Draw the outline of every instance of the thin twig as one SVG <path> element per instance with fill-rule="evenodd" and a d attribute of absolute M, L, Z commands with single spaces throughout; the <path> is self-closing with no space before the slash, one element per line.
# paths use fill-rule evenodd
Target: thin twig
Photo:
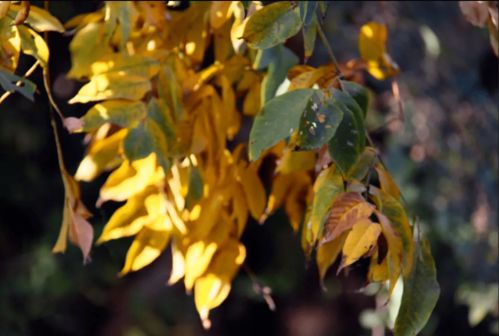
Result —
<path fill-rule="evenodd" d="M 335 65 L 337 73 L 335 74 L 340 76 L 340 78 L 343 77 L 343 76 L 336 58 L 322 28 L 319 23 L 317 26 L 317 31 L 322 42 L 333 64 Z"/>
<path fill-rule="evenodd" d="M 36 69 L 40 64 L 41 63 L 37 60 L 26 72 L 22 77 L 22 79 L 18 80 L 15 85 L 18 87 L 19 87 L 23 84 L 23 80 L 27 79 Z M 9 96 L 15 92 L 16 91 L 6 91 L 0 98 L 0 104 L 4 102 Z"/>
<path fill-rule="evenodd" d="M 271 295 L 272 291 L 271 288 L 265 285 L 261 282 L 250 268 L 245 264 L 244 263 L 243 268 L 249 276 L 252 282 L 254 291 L 258 294 L 262 296 L 271 311 L 275 311 L 276 307 L 275 301 L 273 299 Z"/>

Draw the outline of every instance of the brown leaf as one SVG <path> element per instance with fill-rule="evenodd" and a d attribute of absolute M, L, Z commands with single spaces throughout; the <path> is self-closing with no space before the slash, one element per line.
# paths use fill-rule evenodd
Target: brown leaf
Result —
<path fill-rule="evenodd" d="M 486 2 L 482 1 L 459 1 L 459 6 L 463 14 L 467 21 L 476 26 L 481 27 L 485 27 L 489 16 L 488 6 L 487 6 Z"/>
<path fill-rule="evenodd" d="M 368 218 L 374 212 L 374 206 L 366 201 L 359 193 L 353 192 L 346 192 L 337 197 L 334 202 L 325 227 L 324 237 L 321 244 L 331 241 L 339 237 L 342 233 L 351 229 L 355 223 L 362 219 Z"/>
<path fill-rule="evenodd" d="M 16 25 L 23 24 L 29 15 L 30 9 L 30 5 L 29 1 L 21 1 L 21 6 L 13 22 L 15 26 Z"/>

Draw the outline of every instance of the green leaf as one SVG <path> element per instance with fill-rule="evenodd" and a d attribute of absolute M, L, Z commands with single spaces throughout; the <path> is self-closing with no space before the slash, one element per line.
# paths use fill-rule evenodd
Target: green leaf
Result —
<path fill-rule="evenodd" d="M 369 105 L 370 98 L 368 89 L 361 85 L 357 83 L 349 81 L 343 81 L 342 79 L 341 84 L 346 93 L 348 93 L 357 103 L 362 110 L 364 119 L 366 117 Z"/>
<path fill-rule="evenodd" d="M 246 24 L 243 35 L 243 38 L 251 48 L 264 49 L 275 46 L 284 42 L 289 38 L 297 34 L 301 27 L 302 23 L 298 12 L 298 8 L 293 9 L 289 1 L 282 1 L 268 5 L 251 15 Z"/>
<path fill-rule="evenodd" d="M 203 194 L 203 188 L 204 184 L 202 176 L 198 167 L 191 165 L 189 169 L 189 174 L 188 191 L 187 195 L 185 199 L 185 207 L 188 209 L 192 209 L 193 206 L 198 203 L 198 201 L 202 198 Z"/>
<path fill-rule="evenodd" d="M 328 102 L 324 102 L 324 95 L 319 91 L 311 97 L 301 118 L 300 123 L 298 139 L 297 144 L 303 149 L 309 150 L 319 148 L 328 142 L 334 135 L 343 118 L 343 112 L 338 106 Z"/>
<path fill-rule="evenodd" d="M 327 11 L 328 1 L 319 1 L 319 10 L 322 16 L 324 17 Z"/>
<path fill-rule="evenodd" d="M 109 123 L 124 127 L 134 127 L 146 114 L 146 106 L 143 102 L 139 101 L 115 100 L 110 100 L 95 105 L 81 118 L 84 124 L 83 125 L 82 131 L 89 132 L 96 130 L 105 123 Z"/>
<path fill-rule="evenodd" d="M 290 136 L 294 130 L 297 130 L 300 124 L 300 119 L 311 97 L 317 90 L 309 89 L 300 89 L 277 96 L 264 105 L 261 112 L 256 116 L 250 133 L 249 150 L 249 154 L 250 160 L 257 160 L 261 153 L 265 150 L 275 145 L 281 140 Z"/>
<path fill-rule="evenodd" d="M 436 270 L 434 260 L 432 256 L 429 243 L 426 238 L 421 241 L 421 246 L 417 245 L 414 255 L 414 265 L 411 272 L 405 281 L 400 309 L 395 323 L 394 336 L 415 336 L 421 331 L 427 322 L 438 300 L 440 293 L 440 288 L 436 278 Z"/>
<path fill-rule="evenodd" d="M 263 50 L 263 54 L 271 50 L 271 56 L 264 57 L 270 60 L 268 66 L 268 70 L 262 82 L 261 91 L 261 102 L 264 104 L 274 97 L 279 87 L 286 78 L 289 69 L 294 65 L 298 64 L 299 60 L 297 56 L 290 50 L 282 45 L 279 45 L 269 49 Z"/>
<path fill-rule="evenodd" d="M 56 31 L 61 33 L 65 31 L 63 26 L 58 19 L 51 15 L 50 13 L 43 9 L 35 6 L 30 6 L 29 14 L 27 19 L 24 21 L 30 26 L 39 32 L 52 31 Z M 17 13 L 20 9 L 22 5 L 11 4 L 9 10 L 8 16 L 15 17 Z"/>
<path fill-rule="evenodd" d="M 334 136 L 329 143 L 329 151 L 331 156 L 345 176 L 357 160 L 359 155 L 363 152 L 365 145 L 365 129 L 363 123 L 362 111 L 354 99 L 344 92 L 338 90 L 334 90 L 332 100 L 333 104 L 343 111 L 343 119 Z"/>
<path fill-rule="evenodd" d="M 315 11 L 317 7 L 317 1 L 299 1 L 300 18 L 305 26 L 311 24 L 312 21 L 315 16 Z"/>
<path fill-rule="evenodd" d="M 152 98 L 149 102 L 147 108 L 147 113 L 148 117 L 155 121 L 160 127 L 167 140 L 168 146 L 170 148 L 173 146 L 176 140 L 175 131 L 175 126 L 171 116 L 169 107 L 163 101 L 158 99 Z"/>
<path fill-rule="evenodd" d="M 314 197 L 310 217 L 312 236 L 312 241 L 315 242 L 322 234 L 325 222 L 326 216 L 331 207 L 336 196 L 344 191 L 343 180 L 341 176 L 334 165 L 333 165 L 328 168 L 319 174 L 314 184 Z"/>
<path fill-rule="evenodd" d="M 411 227 L 406 213 L 400 202 L 392 196 L 385 192 L 379 189 L 370 187 L 371 193 L 375 196 L 374 200 L 381 211 L 390 221 L 391 225 L 398 235 L 399 235 L 402 242 L 403 250 L 402 268 L 404 276 L 408 275 L 412 268 L 414 250 L 413 235 Z"/>
<path fill-rule="evenodd" d="M 316 38 L 317 34 L 317 27 L 318 23 L 316 15 L 315 16 L 315 12 L 309 24 L 304 24 L 303 28 L 304 50 L 304 56 L 305 60 L 307 60 L 312 56 L 315 45 Z"/>
<path fill-rule="evenodd" d="M 351 168 L 347 174 L 347 178 L 351 178 L 361 181 L 368 173 L 370 168 L 374 168 L 374 166 L 377 161 L 377 154 L 376 150 L 372 147 L 366 147 L 362 153 L 358 158 L 356 162 Z"/>
<path fill-rule="evenodd" d="M 36 89 L 36 85 L 32 82 L 27 79 L 18 76 L 4 70 L 0 68 L 0 85 L 5 91 L 12 92 L 17 92 L 21 94 L 28 99 L 32 101 L 34 100 L 34 93 Z M 16 83 L 21 80 L 21 85 L 17 87 Z"/>
<path fill-rule="evenodd" d="M 130 130 L 124 141 L 124 148 L 125 156 L 131 161 L 138 160 L 146 157 L 152 153 L 156 153 L 158 161 L 166 173 L 170 168 L 170 161 L 168 158 L 168 151 L 166 139 L 159 126 L 155 121 L 148 119 Z"/>

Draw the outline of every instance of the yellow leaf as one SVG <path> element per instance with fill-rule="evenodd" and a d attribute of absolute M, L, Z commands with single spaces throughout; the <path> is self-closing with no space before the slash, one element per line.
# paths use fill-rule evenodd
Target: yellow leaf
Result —
<path fill-rule="evenodd" d="M 121 99 L 140 100 L 145 94 L 151 90 L 151 83 L 147 78 L 138 76 L 129 76 L 125 73 L 118 72 L 116 73 L 113 72 L 108 74 L 101 74 L 92 77 L 89 83 L 85 84 L 79 91 L 76 96 L 69 101 L 70 104 L 77 103 L 85 103 L 93 101 L 97 101 L 107 99 Z"/>
<path fill-rule="evenodd" d="M 386 271 L 390 282 L 389 294 L 391 295 L 399 277 L 402 271 L 403 250 L 403 246 L 402 241 L 392 227 L 390 220 L 383 214 L 379 211 L 376 210 L 375 213 L 377 217 L 380 222 L 382 229 L 383 235 L 387 242 L 388 248 L 387 254 L 383 263 L 387 265 L 381 267 L 386 267 Z M 385 271 L 381 268 L 378 272 Z M 412 249 L 411 251 L 410 250 L 412 256 Z M 383 275 L 381 273 L 380 277 Z"/>
<path fill-rule="evenodd" d="M 369 268 L 368 277 L 369 281 L 374 282 L 380 282 L 384 281 L 389 280 L 390 277 L 388 269 L 388 258 L 386 255 L 380 263 L 378 263 L 379 255 L 379 249 L 372 255 Z"/>
<path fill-rule="evenodd" d="M 272 187 L 271 192 L 269 196 L 267 205 L 266 209 L 266 213 L 269 214 L 274 212 L 282 205 L 285 196 L 292 182 L 288 175 L 283 174 L 279 174 L 272 180 Z"/>
<path fill-rule="evenodd" d="M 265 190 L 256 170 L 254 166 L 251 165 L 247 167 L 238 166 L 238 180 L 241 184 L 243 188 L 251 215 L 257 220 L 261 217 L 265 209 L 266 201 L 266 195 Z"/>
<path fill-rule="evenodd" d="M 247 220 L 249 212 L 248 206 L 241 186 L 237 184 L 233 184 L 231 191 L 233 192 L 231 196 L 232 200 L 232 212 L 231 219 L 236 221 L 237 225 L 237 232 L 238 232 L 237 236 L 240 237 L 245 227 Z"/>
<path fill-rule="evenodd" d="M 303 172 L 296 172 L 292 180 L 290 188 L 285 196 L 285 210 L 294 231 L 297 231 L 303 219 L 307 205 L 310 203 L 313 196 L 312 187 L 312 182 L 310 176 Z"/>
<path fill-rule="evenodd" d="M 156 181 L 161 180 L 163 175 L 162 170 L 157 168 L 156 161 L 156 155 L 153 153 L 145 158 L 131 162 L 126 160 L 110 175 L 100 191 L 100 197 L 101 203 L 108 200 L 123 201 L 129 198 L 133 195 L 145 189 L 148 185 L 156 183 Z"/>
<path fill-rule="evenodd" d="M 385 25 L 375 22 L 370 22 L 363 25 L 360 30 L 358 42 L 358 45 L 361 56 L 365 61 L 378 61 L 382 58 L 385 53 L 385 47 L 387 39 L 387 30 Z"/>
<path fill-rule="evenodd" d="M 226 76 L 221 76 L 222 92 L 222 99 L 224 111 L 224 115 L 226 116 L 226 131 L 227 137 L 230 141 L 235 137 L 239 130 L 241 123 L 241 117 L 239 113 L 236 108 L 236 98 L 232 87 L 229 81 Z"/>
<path fill-rule="evenodd" d="M 26 23 L 37 31 L 39 32 L 52 31 L 56 31 L 61 33 L 65 31 L 64 27 L 62 25 L 59 20 L 43 9 L 35 6 L 30 6 L 29 14 L 25 22 Z M 9 11 L 17 12 L 21 9 L 22 5 L 11 4 Z"/>
<path fill-rule="evenodd" d="M 194 297 L 197 310 L 205 328 L 209 328 L 210 324 L 209 317 L 209 311 L 218 306 L 227 298 L 231 288 L 231 281 L 244 261 L 246 254 L 245 246 L 234 240 L 230 240 L 224 244 L 213 258 L 208 270 L 205 275 L 196 280 Z"/>
<path fill-rule="evenodd" d="M 408 276 L 412 268 L 414 248 L 413 232 L 406 213 L 399 200 L 396 199 L 392 196 L 383 191 L 378 189 L 375 187 L 371 187 L 370 192 L 376 196 L 375 200 L 380 213 L 384 215 L 388 221 L 387 222 L 386 227 L 390 227 L 397 236 L 402 245 L 400 249 L 402 256 L 402 268 L 404 276 Z M 383 225 L 383 221 L 381 218 L 380 221 Z M 387 237 L 387 241 L 390 243 Z"/>
<path fill-rule="evenodd" d="M 7 14 L 10 6 L 11 1 L 0 1 L 0 19 L 4 18 Z"/>
<path fill-rule="evenodd" d="M 94 23 L 102 20 L 104 16 L 104 12 L 102 10 L 100 11 L 94 12 L 81 14 L 77 15 L 69 20 L 64 24 L 64 28 L 68 29 L 72 29 L 82 27 L 84 27 L 92 23 Z"/>
<path fill-rule="evenodd" d="M 230 38 L 230 27 L 232 26 L 232 22 L 229 20 L 220 28 L 213 32 L 214 44 L 215 62 L 219 62 L 222 63 L 226 61 L 228 57 L 230 57 L 234 52 L 232 44 Z"/>
<path fill-rule="evenodd" d="M 129 76 L 135 76 L 144 77 L 150 79 L 159 73 L 160 67 L 160 62 L 153 58 L 142 54 L 130 55 L 121 53 L 117 54 L 109 54 L 96 61 L 91 64 L 91 69 L 92 75 L 97 75 L 107 73 L 112 73 L 125 72 Z"/>
<path fill-rule="evenodd" d="M 143 191 L 129 198 L 125 204 L 115 211 L 104 228 L 102 233 L 97 242 L 99 244 L 111 240 L 135 235 L 141 230 L 148 215 L 144 205 L 145 199 L 156 189 L 149 187 Z"/>
<path fill-rule="evenodd" d="M 316 153 L 313 151 L 293 151 L 289 149 L 286 149 L 277 164 L 276 171 L 284 174 L 288 174 L 297 171 L 303 171 L 310 170 L 314 169 L 316 161 Z"/>
<path fill-rule="evenodd" d="M 243 114 L 247 116 L 254 116 L 258 114 L 260 110 L 261 102 L 261 82 L 257 79 L 251 86 L 245 97 L 243 104 Z"/>
<path fill-rule="evenodd" d="M 124 275 L 130 272 L 139 270 L 153 262 L 163 251 L 166 247 L 170 238 L 170 233 L 166 231 L 154 231 L 144 226 L 135 238 L 130 247 L 127 253 L 125 264 L 119 275 Z"/>
<path fill-rule="evenodd" d="M 90 77 L 92 75 L 91 66 L 94 62 L 102 59 L 105 55 L 113 53 L 111 49 L 106 43 L 103 43 L 103 23 L 93 22 L 86 25 L 76 33 L 70 43 L 69 47 L 71 54 L 72 66 L 67 77 L 74 78 Z"/>
<path fill-rule="evenodd" d="M 333 72 L 334 68 L 331 66 L 324 66 L 316 69 L 311 67 L 311 71 L 307 71 L 299 74 L 292 78 L 289 86 L 288 91 L 292 91 L 298 89 L 306 88 L 310 88 L 324 76 L 329 73 Z M 290 69 L 292 72 L 297 70 Z"/>
<path fill-rule="evenodd" d="M 229 9 L 233 12 L 235 19 L 232 25 L 230 33 L 231 42 L 234 50 L 237 52 L 241 52 L 241 46 L 243 45 L 244 41 L 242 37 L 244 31 L 245 25 L 248 20 L 247 17 L 245 20 L 245 10 L 243 4 L 239 1 L 232 1 L 231 8 Z"/>
<path fill-rule="evenodd" d="M 172 257 L 172 267 L 170 275 L 168 282 L 168 285 L 172 285 L 179 281 L 185 274 L 185 263 L 184 254 L 178 246 L 179 245 L 174 238 L 172 241 L 171 247 L 172 253 L 171 251 Z"/>
<path fill-rule="evenodd" d="M 232 1 L 212 1 L 210 12 L 210 21 L 212 29 L 217 29 L 223 26 L 227 20 L 229 20 L 232 13 L 229 10 L 232 4 Z"/>
<path fill-rule="evenodd" d="M 347 233 L 344 233 L 337 238 L 336 239 L 326 243 L 319 246 L 317 250 L 316 260 L 321 281 L 322 283 L 327 272 L 331 265 L 335 262 L 339 255 L 341 251 L 347 235 Z"/>
<path fill-rule="evenodd" d="M 186 290 L 190 291 L 194 285 L 194 283 L 207 269 L 211 261 L 213 256 L 217 250 L 218 246 L 217 242 L 210 242 L 201 240 L 193 243 L 188 247 L 187 252 L 185 258 L 185 276 L 184 281 Z"/>
<path fill-rule="evenodd" d="M 27 28 L 23 26 L 18 26 L 19 33 L 21 40 L 21 47 L 24 53 L 32 56 L 39 60 L 42 67 L 46 67 L 48 63 L 49 54 L 49 50 L 47 45 L 44 40 L 41 36 L 31 29 Z"/>
<path fill-rule="evenodd" d="M 106 138 L 94 140 L 90 146 L 86 155 L 81 162 L 76 172 L 75 177 L 76 180 L 81 181 L 90 182 L 103 172 L 103 171 L 112 169 L 119 165 L 123 160 L 120 155 L 122 151 L 122 143 L 127 134 L 127 129 L 123 129 Z"/>
<path fill-rule="evenodd" d="M 332 205 L 332 209 L 326 224 L 325 227 L 324 237 L 322 243 L 324 243 L 335 239 L 340 236 L 344 232 L 350 230 L 354 224 L 363 219 L 369 218 L 374 210 L 374 206 L 365 201 L 360 194 L 353 192 L 347 192 L 338 196 L 334 201 Z"/>
<path fill-rule="evenodd" d="M 0 19 L 0 36 L 2 36 L 2 40 L 0 43 L 0 67 L 3 67 L 12 72 L 14 72 L 17 67 L 21 49 L 21 41 L 17 27 L 17 26 L 10 24 L 12 23 L 5 19 Z"/>
<path fill-rule="evenodd" d="M 377 165 L 375 168 L 381 185 L 381 189 L 388 194 L 398 199 L 400 198 L 400 191 L 397 186 L 391 175 L 386 170 L 382 165 Z"/>
<path fill-rule="evenodd" d="M 355 262 L 363 256 L 375 245 L 382 230 L 380 224 L 371 222 L 369 219 L 362 219 L 354 224 L 346 239 L 342 249 L 343 257 L 342 264 L 340 267 L 339 271 L 343 268 L 350 265 Z"/>

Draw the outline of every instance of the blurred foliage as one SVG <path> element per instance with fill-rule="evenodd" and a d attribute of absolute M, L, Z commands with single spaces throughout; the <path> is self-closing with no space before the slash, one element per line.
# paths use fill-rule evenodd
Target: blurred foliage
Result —
<path fill-rule="evenodd" d="M 367 126 L 374 130 L 373 139 L 382 150 L 385 161 L 400 186 L 411 213 L 418 214 L 421 227 L 429 235 L 438 270 L 442 298 L 422 335 L 495 335 L 499 334 L 497 297 L 498 267 L 497 195 L 498 183 L 498 63 L 490 48 L 488 32 L 470 25 L 463 18 L 456 3 L 380 2 L 338 2 L 329 6 L 325 30 L 340 61 L 355 57 L 358 30 L 363 23 L 374 19 L 385 22 L 390 30 L 389 49 L 401 69 L 399 83 L 404 105 L 403 121 L 388 83 L 368 80 L 367 85 L 377 94 Z M 0 196 L 0 330 L 2 335 L 202 335 L 193 303 L 180 286 L 167 287 L 165 283 L 170 267 L 170 255 L 163 256 L 144 271 L 121 278 L 117 276 L 130 241 L 119 241 L 95 248 L 90 265 L 82 266 L 80 252 L 72 248 L 64 255 L 53 256 L 50 251 L 57 235 L 63 194 L 45 100 L 34 104 L 16 94 L 0 107 Z M 213 315 L 212 335 L 277 335 L 380 335 L 381 321 L 388 321 L 392 305 L 385 307 L 383 297 L 367 297 L 356 292 L 362 285 L 362 267 L 354 268 L 348 278 L 328 275 L 325 281 L 328 292 L 321 293 L 313 264 L 307 268 L 297 238 L 279 211 L 263 227 L 252 221 L 241 239 L 248 248 L 247 264 L 261 282 L 272 288 L 278 311 L 270 312 L 245 271 L 235 280 L 233 292 L 226 303 Z M 51 65 L 54 93 L 67 115 L 81 116 L 85 108 L 65 105 L 65 101 L 77 91 L 77 84 L 64 78 L 69 69 L 67 50 L 69 37 L 50 34 L 50 44 L 61 61 Z M 69 171 L 74 172 L 83 154 L 82 137 L 64 135 L 62 139 Z M 60 2 L 50 10 L 64 22 L 75 14 L 94 10 L 100 4 L 91 1 L 83 3 Z M 98 210 L 93 207 L 95 228 L 98 234 L 114 209 L 110 204 Z M 97 184 L 83 186 L 82 195 L 87 204 L 98 197 Z M 309 61 L 311 65 L 323 64 L 328 52 L 319 48 Z M 289 49 L 300 50 L 301 41 L 290 41 Z M 21 57 L 20 72 L 25 71 L 29 64 Z M 40 73 L 31 78 L 42 89 Z"/>

